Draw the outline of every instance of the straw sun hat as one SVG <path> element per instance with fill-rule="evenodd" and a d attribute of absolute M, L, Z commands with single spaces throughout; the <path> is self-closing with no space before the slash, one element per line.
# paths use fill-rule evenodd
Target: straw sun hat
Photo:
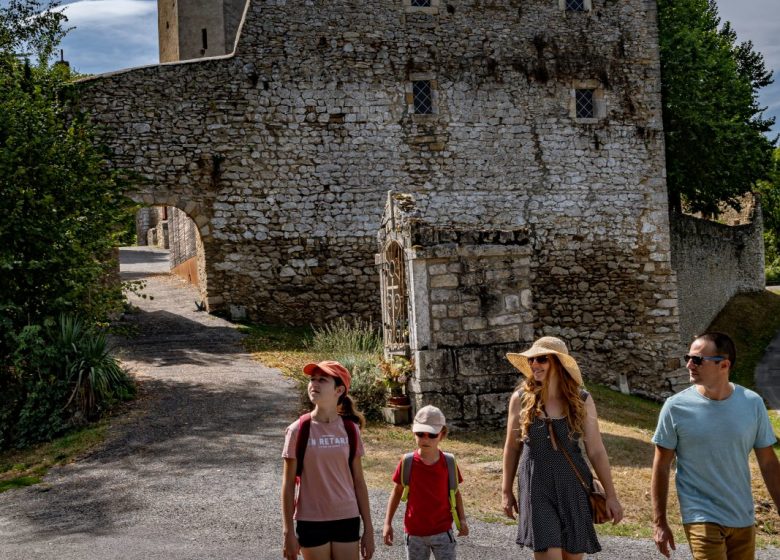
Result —
<path fill-rule="evenodd" d="M 539 339 L 534 342 L 531 348 L 521 353 L 508 353 L 506 356 L 510 363 L 527 377 L 531 377 L 533 374 L 529 363 L 528 358 L 546 355 L 555 355 L 568 373 L 579 385 L 583 384 L 582 376 L 578 365 L 573 357 L 569 355 L 568 349 L 563 341 L 555 337 L 547 336 Z"/>

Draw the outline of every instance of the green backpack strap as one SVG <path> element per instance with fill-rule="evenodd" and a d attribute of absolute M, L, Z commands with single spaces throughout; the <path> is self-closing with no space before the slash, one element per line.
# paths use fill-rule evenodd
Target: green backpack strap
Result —
<path fill-rule="evenodd" d="M 408 452 L 402 457 L 401 466 L 401 481 L 403 486 L 403 490 L 401 498 L 401 502 L 406 502 L 408 499 L 410 475 L 414 456 L 414 452 Z"/>
<path fill-rule="evenodd" d="M 457 503 L 456 496 L 458 489 L 458 475 L 457 464 L 454 455 L 450 453 L 443 452 L 447 465 L 448 471 L 448 484 L 450 509 L 453 521 L 455 525 L 456 529 L 460 530 L 461 526 L 460 520 L 457 511 Z"/>

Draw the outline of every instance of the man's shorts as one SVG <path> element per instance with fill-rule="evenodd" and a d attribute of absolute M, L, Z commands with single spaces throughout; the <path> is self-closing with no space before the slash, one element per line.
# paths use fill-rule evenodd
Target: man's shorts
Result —
<path fill-rule="evenodd" d="M 698 523 L 684 524 L 684 528 L 694 560 L 753 560 L 755 556 L 755 526 L 739 528 L 732 528 L 706 522 L 707 523 Z"/>
<path fill-rule="evenodd" d="M 306 521 L 300 520 L 296 522 L 296 533 L 300 546 L 304 548 L 310 548 L 320 546 L 330 542 L 339 542 L 346 543 L 355 542 L 360 539 L 360 517 L 331 521 Z"/>

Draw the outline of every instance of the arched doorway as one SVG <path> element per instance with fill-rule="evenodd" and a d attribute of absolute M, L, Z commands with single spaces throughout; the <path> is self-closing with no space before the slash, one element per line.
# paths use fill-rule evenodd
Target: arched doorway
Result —
<path fill-rule="evenodd" d="M 206 263 L 206 253 L 201 232 L 195 220 L 197 212 L 188 213 L 176 206 L 162 205 L 145 206 L 139 209 L 136 215 L 136 231 L 137 245 L 169 250 L 169 272 L 198 287 L 201 297 L 198 305 L 208 310 Z M 189 210 L 193 205 L 186 205 Z"/>

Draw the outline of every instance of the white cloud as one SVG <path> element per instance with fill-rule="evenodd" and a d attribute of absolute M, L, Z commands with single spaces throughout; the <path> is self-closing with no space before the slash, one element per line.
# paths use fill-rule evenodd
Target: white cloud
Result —
<path fill-rule="evenodd" d="M 135 19 L 147 17 L 151 15 L 156 17 L 157 9 L 157 1 L 149 0 L 82 0 L 64 4 L 59 8 L 69 19 L 71 24 L 80 24 L 94 28 L 109 27 L 119 27 L 130 18 Z"/>
<path fill-rule="evenodd" d="M 730 21 L 740 41 L 752 41 L 755 51 L 763 54 L 766 68 L 774 72 L 775 83 L 759 91 L 759 100 L 762 106 L 769 107 L 764 116 L 774 116 L 780 121 L 780 17 L 770 15 L 777 12 L 777 0 L 717 0 L 719 14 L 722 21 Z M 780 134 L 780 122 L 775 123 L 772 134 Z"/>
<path fill-rule="evenodd" d="M 67 26 L 72 28 L 61 44 L 66 59 L 77 72 L 96 74 L 132 67 L 158 63 L 157 10 L 156 0 L 81 0 L 62 5 L 61 9 L 68 18 Z"/>

